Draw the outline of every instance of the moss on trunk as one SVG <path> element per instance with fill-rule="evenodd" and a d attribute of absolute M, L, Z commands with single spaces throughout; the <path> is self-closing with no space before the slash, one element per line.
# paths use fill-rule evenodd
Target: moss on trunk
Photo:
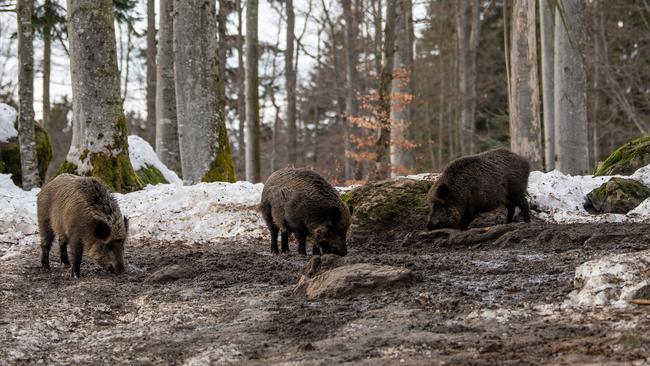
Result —
<path fill-rule="evenodd" d="M 123 193 L 126 193 L 142 189 L 144 185 L 142 181 L 136 174 L 133 169 L 129 158 L 127 145 L 117 156 L 111 156 L 105 153 L 90 153 L 89 156 L 92 168 L 91 175 L 103 181 L 111 191 Z"/>
<path fill-rule="evenodd" d="M 612 175 L 620 174 L 621 175 L 631 175 L 638 169 L 646 165 L 650 164 L 650 135 L 628 142 L 616 150 L 603 162 L 599 166 L 594 174 L 595 176 Z"/>
<path fill-rule="evenodd" d="M 11 174 L 13 182 L 18 186 L 22 186 L 21 164 L 19 143 L 17 138 L 13 138 L 8 142 L 4 143 L 0 143 L 0 173 Z M 46 130 L 37 123 L 34 128 L 36 141 L 36 151 L 39 175 L 41 182 L 44 182 L 47 170 L 52 159 L 52 149 L 48 134 Z"/>
<path fill-rule="evenodd" d="M 219 148 L 217 153 L 210 165 L 209 169 L 202 178 L 201 181 L 206 182 L 214 182 L 218 181 L 231 182 L 235 182 L 236 178 L 234 166 L 226 127 L 225 124 L 219 126 L 219 139 L 218 144 Z"/>
<path fill-rule="evenodd" d="M 167 184 L 169 183 L 158 169 L 148 164 L 144 167 L 136 171 L 137 175 L 145 186 L 149 184 L 153 185 L 160 184 Z"/>

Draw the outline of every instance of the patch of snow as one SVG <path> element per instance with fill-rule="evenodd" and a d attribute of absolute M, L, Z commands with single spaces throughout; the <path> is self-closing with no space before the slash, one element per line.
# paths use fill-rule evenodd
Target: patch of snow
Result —
<path fill-rule="evenodd" d="M 16 121 L 17 113 L 16 109 L 4 103 L 0 103 L 0 142 L 6 142 L 10 139 L 17 136 L 17 131 L 14 125 Z"/>
<path fill-rule="evenodd" d="M 154 150 L 149 143 L 140 137 L 135 135 L 128 135 L 129 154 L 130 160 L 134 170 L 139 170 L 147 166 L 152 166 L 160 171 L 161 173 L 170 184 L 182 185 L 182 181 L 176 173 L 166 167 L 159 159 Z"/>
<path fill-rule="evenodd" d="M 0 206 L 2 209 L 0 216 L 0 261 L 12 257 L 17 254 L 28 245 L 34 244 L 38 242 L 38 227 L 36 217 L 36 195 L 41 189 L 34 189 L 30 191 L 25 191 L 15 185 L 8 174 L 0 174 Z"/>
<path fill-rule="evenodd" d="M 628 304 L 640 289 L 650 286 L 650 281 L 647 272 L 650 267 L 650 250 L 639 252 L 606 256 L 599 259 L 586 262 L 576 268 L 574 283 L 577 289 L 570 293 L 566 304 L 572 306 L 603 306 L 607 305 L 624 306 Z"/>

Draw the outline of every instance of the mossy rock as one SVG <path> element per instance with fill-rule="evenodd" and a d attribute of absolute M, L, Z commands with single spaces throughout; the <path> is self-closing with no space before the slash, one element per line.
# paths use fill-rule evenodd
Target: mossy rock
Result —
<path fill-rule="evenodd" d="M 389 231 L 398 228 L 408 230 L 409 228 L 423 226 L 429 213 L 429 208 L 426 195 L 434 181 L 430 180 L 416 180 L 404 178 L 365 184 L 342 195 L 342 199 L 352 211 L 352 231 L 359 232 L 379 233 Z"/>
<path fill-rule="evenodd" d="M 169 183 L 164 176 L 158 169 L 146 163 L 145 167 L 144 167 L 136 171 L 136 174 L 140 179 L 144 185 L 168 184 Z"/>
<path fill-rule="evenodd" d="M 587 199 L 584 206 L 586 210 L 592 213 L 615 213 L 624 214 L 633 209 L 650 196 L 650 189 L 638 181 L 632 179 L 620 178 L 613 178 L 587 194 Z"/>
<path fill-rule="evenodd" d="M 20 157 L 20 150 L 17 136 L 6 142 L 0 142 L 0 173 L 11 174 L 12 181 L 18 186 L 22 187 L 22 177 Z M 47 170 L 52 159 L 52 148 L 47 131 L 39 124 L 35 124 L 36 152 L 39 175 L 41 182 L 44 182 Z"/>
<path fill-rule="evenodd" d="M 594 174 L 595 176 L 614 175 L 632 175 L 637 169 L 650 164 L 650 135 L 628 142 L 616 150 L 603 162 L 599 166 Z"/>

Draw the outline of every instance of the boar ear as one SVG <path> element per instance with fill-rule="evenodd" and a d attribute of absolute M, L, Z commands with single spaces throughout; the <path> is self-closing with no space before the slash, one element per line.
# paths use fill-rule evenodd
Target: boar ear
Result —
<path fill-rule="evenodd" d="M 330 220 L 333 224 L 338 223 L 341 219 L 341 213 L 338 207 L 334 207 L 330 208 L 330 215 L 329 213 Z"/>
<path fill-rule="evenodd" d="M 124 216 L 124 220 L 125 232 L 128 232 L 129 225 L 129 221 L 128 217 Z"/>
<path fill-rule="evenodd" d="M 448 197 L 449 193 L 449 189 L 447 185 L 446 184 L 442 184 L 437 187 L 436 192 L 437 197 L 441 199 L 445 199 Z"/>
<path fill-rule="evenodd" d="M 106 222 L 99 220 L 95 220 L 95 233 L 96 237 L 102 240 L 106 240 L 109 236 L 111 231 L 109 226 Z"/>

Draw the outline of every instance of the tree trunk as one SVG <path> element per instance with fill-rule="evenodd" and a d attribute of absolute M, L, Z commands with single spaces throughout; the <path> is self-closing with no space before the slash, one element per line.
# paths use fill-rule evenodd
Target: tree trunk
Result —
<path fill-rule="evenodd" d="M 216 34 L 216 10 L 214 0 L 177 0 L 174 4 L 175 9 L 174 30 L 174 65 L 179 141 L 181 156 L 181 164 L 184 181 L 193 184 L 200 182 L 227 181 L 234 181 L 235 177 L 224 115 L 218 93 L 221 81 L 218 74 L 219 65 Z"/>
<path fill-rule="evenodd" d="M 510 108 L 510 143 L 512 151 L 526 158 L 530 162 L 532 170 L 541 170 L 543 166 L 543 153 L 541 141 L 541 124 L 539 98 L 539 85 L 537 59 L 536 14 L 535 3 L 525 0 L 515 0 L 513 7 L 511 33 L 510 66 L 511 64 L 510 82 L 511 92 L 509 110 Z"/>
<path fill-rule="evenodd" d="M 345 127 L 344 146 L 345 150 L 344 163 L 344 177 L 346 181 L 354 178 L 353 167 L 353 161 L 350 159 L 349 154 L 353 148 L 351 142 L 352 126 L 351 119 L 358 117 L 359 112 L 357 97 L 358 79 L 356 70 L 358 61 L 357 43 L 358 23 L 352 8 L 352 0 L 343 0 L 343 14 L 346 26 L 346 39 L 345 43 L 346 59 L 346 108 Z"/>
<path fill-rule="evenodd" d="M 46 129 L 50 127 L 50 113 L 51 109 L 50 104 L 50 87 L 51 65 L 51 34 L 52 30 L 49 25 L 49 21 L 53 16 L 53 8 L 51 0 L 45 0 L 44 5 L 45 16 L 48 20 L 43 28 L 43 62 L 42 66 L 43 70 L 43 79 L 42 104 L 43 124 Z"/>
<path fill-rule="evenodd" d="M 259 85 L 258 70 L 258 0 L 247 0 L 246 19 L 246 155 L 246 180 L 255 183 L 260 182 L 261 178 L 260 167 L 260 131 L 258 83 Z"/>
<path fill-rule="evenodd" d="M 132 168 L 128 152 L 126 121 L 123 111 L 120 93 L 120 80 L 117 64 L 116 46 L 112 4 L 112 0 L 68 0 L 67 5 L 71 74 L 73 102 L 73 133 L 72 144 L 66 160 L 59 171 L 94 176 L 102 180 L 112 191 L 125 192 L 141 189 L 142 184 Z"/>
<path fill-rule="evenodd" d="M 238 19 L 237 27 L 238 31 L 237 46 L 238 60 L 237 83 L 238 96 L 237 99 L 238 125 L 237 144 L 238 142 L 238 172 L 245 172 L 245 129 L 246 113 L 245 90 L 245 76 L 244 53 L 244 46 L 243 23 L 242 17 L 243 11 L 243 7 L 240 0 L 236 0 L 237 13 Z"/>
<path fill-rule="evenodd" d="M 29 190 L 40 185 L 40 178 L 38 174 L 38 164 L 36 154 L 36 146 L 34 126 L 33 91 L 34 76 L 33 73 L 34 68 L 33 55 L 33 29 L 32 24 L 33 4 L 33 0 L 18 0 L 16 4 L 17 15 L 19 76 L 18 86 L 19 98 L 19 110 L 18 131 L 23 189 Z"/>
<path fill-rule="evenodd" d="M 586 95 L 586 75 L 584 55 L 586 38 L 585 19 L 586 3 L 582 0 L 564 0 L 563 5 L 567 29 L 559 11 L 556 11 L 555 20 L 555 28 L 554 97 L 555 147 L 557 157 L 556 168 L 566 174 L 587 174 L 589 166 L 588 161 L 588 145 Z"/>
<path fill-rule="evenodd" d="M 554 41 L 553 30 L 553 10 L 551 6 L 551 0 L 539 0 L 540 17 L 541 51 L 542 96 L 543 114 L 544 141 L 545 157 L 545 167 L 547 171 L 552 171 L 555 167 L 554 101 L 553 95 L 554 89 L 554 78 L 553 74 L 554 54 L 553 45 Z"/>
<path fill-rule="evenodd" d="M 227 38 L 227 0 L 218 0 L 217 24 L 218 42 L 218 73 L 220 82 L 218 91 L 219 103 L 220 108 L 225 112 L 226 104 L 225 84 L 226 78 L 226 63 L 228 47 Z"/>
<path fill-rule="evenodd" d="M 474 0 L 460 0 L 456 2 L 456 24 L 457 28 L 458 66 L 457 70 L 458 74 L 459 121 L 458 121 L 460 144 L 460 153 L 464 156 L 475 152 L 474 142 L 476 93 L 476 61 L 478 45 L 479 31 L 479 3 Z"/>
<path fill-rule="evenodd" d="M 147 83 L 146 87 L 147 115 L 146 128 L 149 133 L 156 128 L 156 83 L 157 79 L 156 74 L 156 54 L 157 50 L 156 41 L 155 5 L 155 0 L 147 0 L 147 38 L 146 61 L 146 73 Z"/>
<path fill-rule="evenodd" d="M 288 138 L 288 163 L 295 166 L 297 162 L 297 140 L 296 117 L 296 73 L 294 67 L 295 18 L 294 11 L 293 0 L 286 0 L 287 23 L 286 36 L 285 65 L 285 77 L 287 96 L 287 114 Z"/>
<path fill-rule="evenodd" d="M 378 108 L 377 115 L 380 128 L 379 132 L 379 136 L 376 142 L 376 151 L 375 166 L 372 178 L 374 180 L 387 179 L 391 171 L 389 155 L 391 136 L 390 119 L 391 97 L 391 89 L 393 77 L 393 61 L 395 49 L 395 36 L 396 4 L 397 0 L 389 0 L 387 4 L 387 11 L 384 35 L 385 40 L 384 47 L 383 65 L 380 77 L 380 83 L 378 99 Z"/>
<path fill-rule="evenodd" d="M 182 172 L 180 160 L 175 88 L 173 42 L 173 24 L 174 4 L 173 0 L 159 0 L 159 34 L 157 71 L 156 92 L 156 153 L 160 160 L 170 169 L 182 177 Z"/>
<path fill-rule="evenodd" d="M 408 162 L 407 129 L 411 122 L 411 103 L 405 101 L 413 95 L 411 79 L 413 71 L 413 40 L 410 34 L 412 26 L 412 7 L 411 0 L 396 0 L 395 31 L 395 46 L 391 95 L 393 96 L 390 113 L 391 132 L 390 153 L 391 177 L 404 172 L 400 170 L 408 168 Z"/>

